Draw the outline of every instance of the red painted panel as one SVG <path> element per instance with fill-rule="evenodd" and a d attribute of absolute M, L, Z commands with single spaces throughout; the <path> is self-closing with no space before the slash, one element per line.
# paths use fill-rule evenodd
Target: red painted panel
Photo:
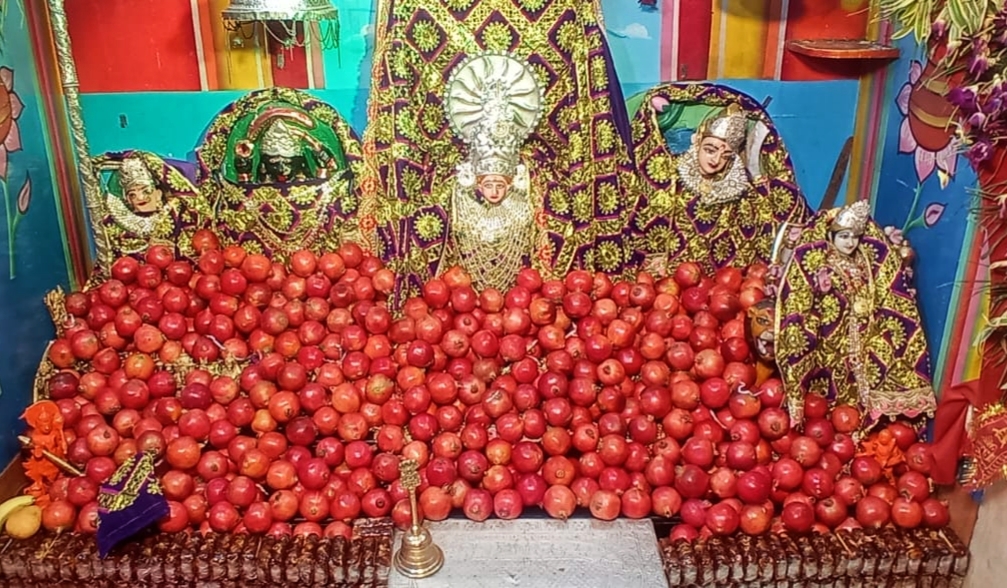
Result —
<path fill-rule="evenodd" d="M 707 78 L 710 51 L 711 31 L 713 16 L 713 0 L 681 0 L 680 5 L 678 35 L 676 40 L 679 50 L 678 80 L 703 80 Z"/>
<path fill-rule="evenodd" d="M 82 92 L 180 91 L 201 89 L 192 12 L 190 0 L 67 0 L 65 6 L 72 45 Z"/>
<path fill-rule="evenodd" d="M 786 39 L 865 39 L 869 17 L 866 0 L 844 0 L 838 3 L 834 0 L 790 0 L 788 9 Z M 848 78 L 857 79 L 863 71 L 861 63 L 844 63 L 840 60 L 827 60 L 802 56 L 784 49 L 781 77 L 785 80 L 827 80 Z"/>
<path fill-rule="evenodd" d="M 308 69 L 311 65 L 308 61 L 308 56 L 303 46 L 295 46 L 288 48 L 283 48 L 273 39 L 269 39 L 269 45 L 273 83 L 274 87 L 286 87 L 302 89 L 308 89 Z M 299 42 L 303 37 L 299 33 Z"/>

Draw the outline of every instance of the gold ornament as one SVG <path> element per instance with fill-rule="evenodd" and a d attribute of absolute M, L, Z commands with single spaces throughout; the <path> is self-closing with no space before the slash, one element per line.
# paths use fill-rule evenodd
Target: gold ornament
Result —
<path fill-rule="evenodd" d="M 481 290 L 492 287 L 502 292 L 506 291 L 512 286 L 517 273 L 524 265 L 524 256 L 532 251 L 535 240 L 534 211 L 527 192 L 517 186 L 527 182 L 518 180 L 509 190 L 507 197 L 498 204 L 483 203 L 477 200 L 474 189 L 456 185 L 451 209 L 451 237 L 458 263 L 471 274 L 474 286 Z M 527 170 L 521 165 L 520 175 L 527 175 Z"/>
<path fill-rule="evenodd" d="M 418 515 L 418 507 L 416 494 L 420 481 L 417 461 L 406 459 L 400 463 L 401 484 L 409 493 L 412 518 L 412 523 L 409 529 L 403 535 L 400 548 L 394 557 L 394 564 L 397 570 L 406 577 L 416 579 L 425 578 L 433 575 L 440 570 L 444 562 L 443 552 L 433 541 L 428 530 L 422 525 Z"/>
<path fill-rule="evenodd" d="M 152 187 L 156 186 L 156 181 L 152 174 L 143 160 L 138 157 L 130 156 L 123 159 L 119 172 L 120 182 L 124 192 L 136 187 Z"/>

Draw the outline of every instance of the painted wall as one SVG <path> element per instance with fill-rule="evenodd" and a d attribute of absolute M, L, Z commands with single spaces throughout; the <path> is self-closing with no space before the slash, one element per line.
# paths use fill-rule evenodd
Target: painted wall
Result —
<path fill-rule="evenodd" d="M 61 215 L 53 187 L 54 182 L 46 139 L 47 131 L 35 68 L 33 51 L 20 2 L 8 2 L 2 31 L 3 45 L 0 54 L 0 179 L 0 192 L 3 198 L 0 229 L 0 359 L 0 464 L 7 464 L 17 453 L 16 435 L 24 430 L 19 415 L 30 402 L 34 375 L 48 340 L 53 337 L 52 323 L 42 301 L 45 293 L 59 284 L 66 286 L 68 279 L 62 236 Z"/>
<path fill-rule="evenodd" d="M 67 11 L 81 82 L 85 120 L 93 153 L 137 147 L 177 158 L 192 158 L 193 149 L 213 115 L 258 80 L 267 85 L 281 74 L 335 106 L 360 133 L 365 126 L 375 8 L 370 0 L 340 0 L 340 47 L 327 51 L 311 49 L 286 57 L 283 69 L 249 57 L 248 39 L 241 48 L 214 46 L 212 10 L 217 0 L 167 0 L 163 2 L 108 0 L 110 15 L 92 16 L 85 8 L 90 0 L 68 0 Z M 853 134 L 860 83 L 831 72 L 809 74 L 795 64 L 777 72 L 764 72 L 763 64 L 791 61 L 781 45 L 767 45 L 770 28 L 783 38 L 809 34 L 808 23 L 823 15 L 819 0 L 792 0 L 752 14 L 749 0 L 666 1 L 656 10 L 645 10 L 630 0 L 602 0 L 604 16 L 617 69 L 627 97 L 663 81 L 695 76 L 675 76 L 667 59 L 669 45 L 685 59 L 715 51 L 727 64 L 745 61 L 742 56 L 758 54 L 758 66 L 728 66 L 716 68 L 725 82 L 762 100 L 770 100 L 769 109 L 793 155 L 800 183 L 814 206 L 820 201 L 845 140 Z M 866 20 L 860 12 L 830 0 L 828 4 L 837 24 L 849 21 L 862 37 Z M 145 14 L 145 20 L 165 20 L 164 30 L 115 26 Z M 699 35 L 686 16 L 698 11 L 710 15 L 705 34 Z M 304 72 L 320 57 L 324 71 L 318 76 L 292 75 L 290 71 Z M 779 12 L 783 5 L 790 5 L 790 28 L 780 28 Z M 202 66 L 203 89 L 194 89 L 193 62 Z M 740 30 L 761 31 L 758 43 L 741 40 Z M 175 33 L 172 43 L 157 39 L 171 31 Z M 127 51 L 132 55 L 129 60 L 109 58 Z M 822 28 L 817 33 L 839 35 L 841 31 Z M 179 33 L 186 23 L 197 32 Z M 98 43 L 90 41 L 100 31 Z M 212 90 L 231 87 L 243 90 Z M 202 7 L 193 15 L 192 6 Z M 210 67 L 223 62 L 227 67 Z"/>
<path fill-rule="evenodd" d="M 957 154 L 957 144 L 947 126 L 948 106 L 928 90 L 938 82 L 927 69 L 925 58 L 915 45 L 907 41 L 902 43 L 903 57 L 889 69 L 886 96 L 888 107 L 883 127 L 885 132 L 874 205 L 876 219 L 882 224 L 902 228 L 916 251 L 915 284 L 918 291 L 924 325 L 929 339 L 938 387 L 943 388 L 977 376 L 977 357 L 970 356 L 981 297 L 975 295 L 976 278 L 974 268 L 969 276 L 969 260 L 977 258 L 980 252 L 975 226 L 973 191 L 977 184 L 976 176 L 966 160 Z"/>

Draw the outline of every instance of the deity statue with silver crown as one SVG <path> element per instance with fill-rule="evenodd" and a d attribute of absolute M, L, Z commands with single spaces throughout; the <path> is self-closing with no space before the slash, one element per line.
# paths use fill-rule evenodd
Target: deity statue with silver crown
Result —
<path fill-rule="evenodd" d="M 450 80 L 447 102 L 453 130 L 468 146 L 468 156 L 459 164 L 450 206 L 450 229 L 442 263 L 444 267 L 459 265 L 468 270 L 477 289 L 494 288 L 503 291 L 512 285 L 518 270 L 532 262 L 531 255 L 541 234 L 536 225 L 536 210 L 529 193 L 529 168 L 521 162 L 520 150 L 525 139 L 537 123 L 541 112 L 541 90 L 531 70 L 509 56 L 495 55 L 464 63 Z"/>
<path fill-rule="evenodd" d="M 633 220 L 638 261 L 646 268 L 661 274 L 684 262 L 698 262 L 707 273 L 728 266 L 744 266 L 757 262 L 771 263 L 781 229 L 802 225 L 812 213 L 797 186 L 792 164 L 776 129 L 762 107 L 750 97 L 717 84 L 666 84 L 650 90 L 639 98 L 633 127 L 638 169 L 643 186 L 640 203 Z"/>
<path fill-rule="evenodd" d="M 784 269 L 776 304 L 777 321 L 776 358 L 784 385 L 791 418 L 801 419 L 805 393 L 822 394 L 834 403 L 855 405 L 862 410 L 868 427 L 885 422 L 888 418 L 932 416 L 936 407 L 927 342 L 906 262 L 899 253 L 899 246 L 871 219 L 868 201 L 857 201 L 849 206 L 817 212 L 796 240 L 794 251 Z"/>
<path fill-rule="evenodd" d="M 105 216 L 102 220 L 104 235 L 95 238 L 106 238 L 113 258 L 125 255 L 141 255 L 150 245 L 159 244 L 171 246 L 179 257 L 192 257 L 191 236 L 196 230 L 208 226 L 211 214 L 209 206 L 193 183 L 180 169 L 154 154 L 141 151 L 129 151 L 120 153 L 108 153 L 95 158 L 95 167 L 99 171 L 105 192 Z"/>
<path fill-rule="evenodd" d="M 367 160 L 360 183 L 361 207 L 358 219 L 366 248 L 387 262 L 398 276 L 391 305 L 398 308 L 427 281 L 458 263 L 470 271 L 476 285 L 508 289 L 520 267 L 533 267 L 548 277 L 564 276 L 575 268 L 621 275 L 629 266 L 632 242 L 625 237 L 638 194 L 630 147 L 630 127 L 596 1 L 556 0 L 546 3 L 487 0 L 459 3 L 452 0 L 379 0 L 375 28 L 375 49 L 363 151 Z"/>

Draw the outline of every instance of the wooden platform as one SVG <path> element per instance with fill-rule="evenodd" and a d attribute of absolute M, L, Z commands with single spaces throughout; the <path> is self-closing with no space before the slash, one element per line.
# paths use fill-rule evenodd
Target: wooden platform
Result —
<path fill-rule="evenodd" d="M 274 538 L 261 536 L 220 534 L 157 534 L 118 547 L 105 559 L 99 558 L 94 536 L 69 533 L 57 536 L 41 534 L 25 541 L 6 539 L 0 546 L 0 586 L 12 588 L 55 588 L 68 587 L 108 588 L 117 587 L 140 588 L 248 588 L 269 587 L 380 588 L 387 586 L 390 567 L 392 526 L 389 519 L 355 521 L 352 541 L 343 538 L 293 537 Z"/>

